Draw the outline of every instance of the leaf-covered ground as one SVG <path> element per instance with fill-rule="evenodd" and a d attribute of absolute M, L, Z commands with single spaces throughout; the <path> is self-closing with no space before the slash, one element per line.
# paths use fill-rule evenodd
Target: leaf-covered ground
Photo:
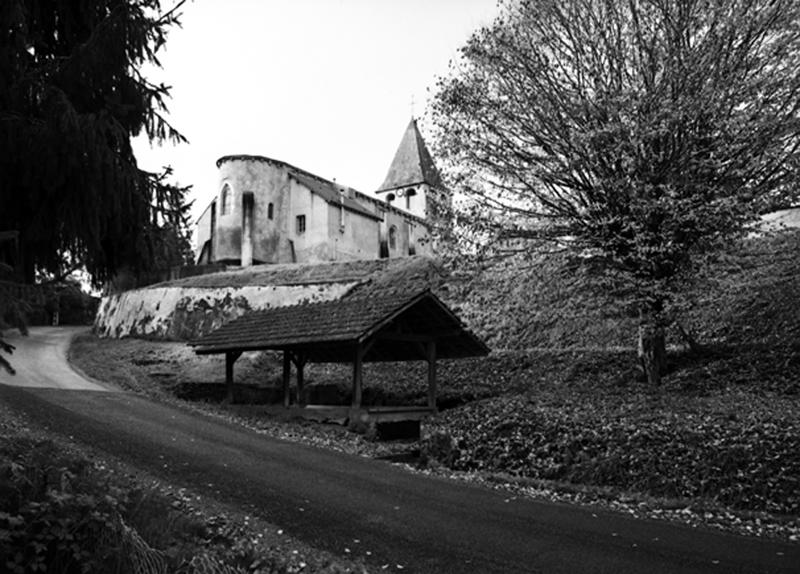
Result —
<path fill-rule="evenodd" d="M 454 449 L 447 462 L 454 469 L 499 471 L 518 476 L 614 488 L 662 497 L 713 501 L 732 508 L 800 515 L 800 403 L 796 397 L 756 393 L 730 388 L 702 395 L 647 391 L 630 387 L 624 392 L 586 392 L 585 388 L 566 386 L 555 388 L 551 385 L 481 401 L 442 414 L 432 429 L 451 438 Z"/>

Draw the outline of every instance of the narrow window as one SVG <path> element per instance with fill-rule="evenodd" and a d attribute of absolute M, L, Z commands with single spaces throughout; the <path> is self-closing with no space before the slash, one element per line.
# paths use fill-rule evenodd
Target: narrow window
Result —
<path fill-rule="evenodd" d="M 388 193 L 386 197 L 386 201 L 389 203 L 393 202 L 396 199 L 395 194 L 391 193 Z"/>
<path fill-rule="evenodd" d="M 407 190 L 405 195 L 406 199 L 406 209 L 409 210 L 411 209 L 411 197 L 417 194 L 414 188 L 410 188 L 412 189 Z"/>
<path fill-rule="evenodd" d="M 230 194 L 230 186 L 226 183 L 223 187 L 221 193 L 221 215 L 227 215 L 230 210 L 231 201 Z"/>
<path fill-rule="evenodd" d="M 389 248 L 392 249 L 396 249 L 396 245 L 397 241 L 396 237 L 397 233 L 397 229 L 395 226 L 391 226 L 389 230 Z"/>
<path fill-rule="evenodd" d="M 298 215 L 296 218 L 296 230 L 297 234 L 301 234 L 305 232 L 306 228 L 306 220 L 305 215 Z"/>
<path fill-rule="evenodd" d="M 274 211 L 273 203 L 270 202 L 268 205 L 268 211 L 267 215 L 269 220 L 273 220 Z"/>

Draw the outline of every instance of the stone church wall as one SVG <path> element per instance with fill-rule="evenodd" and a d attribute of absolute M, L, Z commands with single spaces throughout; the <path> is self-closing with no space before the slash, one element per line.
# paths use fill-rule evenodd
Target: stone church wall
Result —
<path fill-rule="evenodd" d="M 316 262 L 329 260 L 327 256 L 327 215 L 328 205 L 326 201 L 313 193 L 292 178 L 289 178 L 290 185 L 288 194 L 290 206 L 288 221 L 291 226 L 291 233 L 287 235 L 287 239 L 293 242 L 295 250 L 295 261 L 300 262 Z M 305 216 L 306 225 L 305 230 L 301 233 L 296 229 L 297 216 Z"/>
<path fill-rule="evenodd" d="M 226 183 L 230 186 L 232 193 L 232 213 L 221 217 L 218 210 L 222 200 L 218 197 L 217 230 L 215 256 L 216 260 L 238 260 L 241 254 L 242 204 L 242 194 L 246 192 L 252 193 L 255 198 L 253 217 L 253 260 L 265 263 L 291 261 L 290 247 L 285 238 L 291 235 L 293 221 L 288 172 L 268 162 L 241 160 L 224 161 L 220 166 L 220 175 L 219 194 Z M 269 204 L 273 204 L 271 220 L 269 216 Z"/>
<path fill-rule="evenodd" d="M 328 234 L 324 241 L 329 247 L 329 252 L 324 260 L 334 261 L 341 260 L 375 259 L 379 257 L 379 230 L 381 222 L 333 205 L 328 204 L 328 219 L 326 226 Z"/>

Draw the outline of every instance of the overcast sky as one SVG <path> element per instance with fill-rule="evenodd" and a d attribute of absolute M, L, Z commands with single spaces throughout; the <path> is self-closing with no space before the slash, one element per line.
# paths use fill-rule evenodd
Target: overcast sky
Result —
<path fill-rule="evenodd" d="M 164 70 L 149 70 L 151 78 L 172 86 L 169 120 L 189 139 L 189 144 L 152 149 L 146 140 L 138 139 L 134 147 L 141 166 L 152 171 L 171 163 L 179 184 L 193 184 L 193 222 L 217 191 L 216 160 L 223 155 L 250 154 L 275 158 L 367 193 L 380 186 L 411 115 L 413 97 L 415 117 L 423 114 L 437 76 L 443 75 L 472 31 L 491 22 L 497 12 L 496 0 L 193 0 L 183 7 L 182 29 L 173 28 L 160 58 Z"/>

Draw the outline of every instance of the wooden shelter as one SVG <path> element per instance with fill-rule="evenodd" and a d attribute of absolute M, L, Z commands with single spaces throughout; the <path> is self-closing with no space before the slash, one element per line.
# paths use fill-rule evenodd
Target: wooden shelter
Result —
<path fill-rule="evenodd" d="M 233 364 L 243 351 L 274 350 L 283 351 L 283 406 L 290 407 L 290 384 L 292 363 L 296 367 L 298 404 L 302 406 L 304 367 L 308 362 L 329 363 L 353 363 L 351 419 L 354 410 L 362 412 L 363 364 L 369 362 L 423 360 L 427 362 L 428 401 L 425 409 L 405 409 L 431 413 L 436 411 L 436 365 L 439 358 L 462 358 L 489 354 L 489 348 L 465 327 L 456 315 L 430 290 L 426 289 L 412 294 L 387 291 L 374 292 L 333 301 L 276 308 L 249 313 L 190 343 L 198 354 L 225 354 L 227 391 L 232 399 Z M 400 414 L 404 407 L 393 407 L 393 412 Z"/>

